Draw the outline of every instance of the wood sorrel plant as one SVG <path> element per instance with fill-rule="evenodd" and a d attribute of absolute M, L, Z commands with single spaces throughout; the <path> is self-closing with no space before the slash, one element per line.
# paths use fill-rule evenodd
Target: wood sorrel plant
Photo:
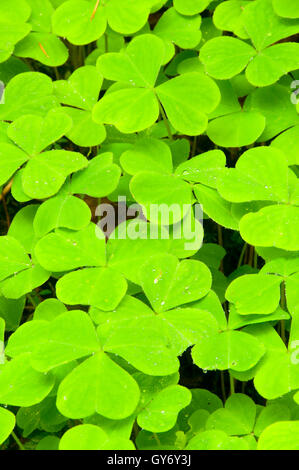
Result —
<path fill-rule="evenodd" d="M 0 79 L 6 87 L 0 102 L 0 180 L 1 190 L 0 287 L 0 442 L 2 449 L 192 450 L 211 449 L 299 449 L 299 99 L 299 2 L 295 0 L 0 0 Z M 103 207 L 113 207 L 114 231 L 105 230 Z M 204 224 L 194 212 L 199 203 L 203 207 Z M 119 219 L 119 200 L 125 201 L 125 216 Z M 188 217 L 190 231 L 179 231 Z M 136 206 L 142 208 L 143 217 L 138 217 Z"/>

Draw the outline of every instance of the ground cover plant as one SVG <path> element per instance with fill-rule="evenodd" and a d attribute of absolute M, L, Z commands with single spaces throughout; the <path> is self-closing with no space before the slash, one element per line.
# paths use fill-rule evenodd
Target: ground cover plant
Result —
<path fill-rule="evenodd" d="M 299 34 L 299 0 L 0 0 L 0 203 L 1 207 L 0 266 L 0 446 L 2 450 L 299 450 Z"/>

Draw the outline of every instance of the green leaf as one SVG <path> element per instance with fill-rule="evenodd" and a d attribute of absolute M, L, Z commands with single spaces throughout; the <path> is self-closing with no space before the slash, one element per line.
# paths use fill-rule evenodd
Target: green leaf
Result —
<path fill-rule="evenodd" d="M 94 425 L 90 424 L 84 424 L 76 426 L 69 430 L 64 434 L 60 440 L 59 447 L 60 450 L 101 450 L 107 441 L 108 437 L 104 431 L 100 428 Z"/>
<path fill-rule="evenodd" d="M 8 235 L 14 238 L 19 241 L 28 253 L 32 252 L 34 244 L 36 240 L 35 235 L 33 228 L 33 221 L 36 213 L 39 206 L 31 204 L 20 209 L 13 219 L 8 231 Z"/>
<path fill-rule="evenodd" d="M 214 411 L 214 413 L 210 415 L 207 421 L 206 428 L 208 430 L 220 430 L 225 432 L 229 435 L 235 435 L 240 436 L 250 434 L 252 431 L 255 423 L 256 413 L 256 406 L 251 398 L 243 394 L 235 393 L 228 398 L 225 404 L 225 408 Z"/>
<path fill-rule="evenodd" d="M 56 113 L 55 110 L 49 112 L 43 119 L 41 116 L 29 115 L 24 115 L 13 122 L 9 127 L 7 132 L 10 139 L 30 156 L 32 157 L 38 154 L 65 135 L 71 127 L 72 123 L 70 118 L 66 114 L 60 113 Z"/>
<path fill-rule="evenodd" d="M 52 321 L 53 320 L 58 316 L 63 313 L 67 312 L 67 310 L 65 306 L 55 298 L 51 298 L 45 300 L 38 305 L 35 310 L 34 315 L 34 320 Z"/>
<path fill-rule="evenodd" d="M 258 450 L 298 450 L 299 448 L 298 441 L 297 437 L 299 429 L 299 421 L 280 421 L 282 422 L 275 423 L 266 428 L 261 435 L 258 442 Z"/>
<path fill-rule="evenodd" d="M 73 193 L 86 194 L 92 197 L 100 198 L 108 195 L 116 189 L 118 185 L 121 173 L 119 166 L 113 163 L 113 155 L 109 152 L 94 157 L 89 163 L 87 168 L 74 174 L 71 181 L 71 189 Z"/>
<path fill-rule="evenodd" d="M 256 213 L 251 213 L 244 216 L 240 223 L 240 232 L 243 239 L 247 242 L 255 246 L 271 247 L 279 248 L 291 251 L 295 251 L 299 250 L 299 235 L 296 228 L 299 221 L 299 208 L 288 205 L 277 205 L 273 206 L 265 207 Z"/>
<path fill-rule="evenodd" d="M 205 152 L 195 157 L 182 163 L 176 168 L 175 175 L 180 177 L 185 180 L 192 182 L 201 183 L 211 187 L 216 188 L 217 184 L 218 177 L 222 176 L 226 163 L 226 157 L 224 153 L 220 150 L 210 150 L 212 151 Z"/>
<path fill-rule="evenodd" d="M 178 12 L 182 14 L 183 15 L 193 15 L 197 13 L 199 13 L 206 9 L 207 7 L 211 2 L 211 0 L 174 0 L 174 6 Z"/>
<path fill-rule="evenodd" d="M 220 117 L 210 122 L 207 129 L 207 135 L 216 145 L 224 147 L 243 147 L 254 143 L 262 133 L 264 130 L 266 121 L 264 116 L 260 112 L 241 111 L 239 112 Z"/>
<path fill-rule="evenodd" d="M 275 13 L 280 16 L 286 18 L 299 18 L 299 5 L 295 3 L 291 0 L 273 0 L 272 2 Z"/>
<path fill-rule="evenodd" d="M 239 438 L 233 437 L 229 437 L 225 432 L 216 430 L 214 431 L 205 431 L 198 434 L 190 440 L 185 450 L 244 450 L 248 450 L 248 444 L 244 441 Z"/>
<path fill-rule="evenodd" d="M 248 64 L 256 55 L 256 51 L 248 44 L 238 39 L 227 36 L 223 36 L 209 40 L 201 49 L 200 54 L 200 61 L 204 64 L 206 72 L 214 78 L 222 80 L 231 78 L 243 71 Z"/>
<path fill-rule="evenodd" d="M 245 40 L 248 36 L 242 22 L 243 18 L 243 14 L 244 8 L 251 2 L 247 0 L 227 0 L 229 1 L 222 2 L 217 6 L 214 12 L 213 19 L 214 24 L 219 30 L 226 31 L 230 31 L 241 38 Z"/>
<path fill-rule="evenodd" d="M 21 298 L 16 300 L 12 300 L 4 298 L 5 297 L 0 297 L 0 317 L 5 320 L 6 325 L 5 326 L 7 331 L 12 331 L 16 329 L 19 325 L 23 312 L 25 304 L 25 298 Z"/>
<path fill-rule="evenodd" d="M 1 185 L 7 182 L 12 175 L 28 160 L 28 156 L 21 150 L 15 146 L 8 143 L 0 143 L 0 183 Z"/>
<path fill-rule="evenodd" d="M 110 268 L 90 268 L 72 272 L 64 276 L 58 281 L 56 286 L 57 296 L 63 303 L 70 305 L 91 305 L 106 311 L 113 310 L 119 303 L 126 293 L 127 288 L 127 284 L 124 278 L 116 271 Z"/>
<path fill-rule="evenodd" d="M 85 110 L 91 111 L 93 107 L 97 102 L 102 85 L 103 79 L 102 77 L 95 67 L 91 66 L 78 67 L 67 80 L 59 80 L 54 83 L 54 93 L 62 104 Z"/>
<path fill-rule="evenodd" d="M 100 72 L 106 79 L 124 82 L 133 86 L 150 88 L 154 87 L 162 64 L 164 53 L 164 46 L 162 40 L 155 36 L 149 34 L 138 36 L 131 41 L 125 50 L 119 53 L 108 53 L 100 56 L 97 62 L 97 67 Z"/>
<path fill-rule="evenodd" d="M 0 408 L 0 444 L 2 444 L 9 436 L 13 430 L 15 426 L 15 417 L 13 413 L 1 407 Z"/>
<path fill-rule="evenodd" d="M 51 198 L 44 202 L 39 206 L 34 219 L 33 224 L 34 231 L 37 237 L 42 237 L 56 228 L 65 228 L 75 230 L 79 230 L 84 228 L 89 224 L 91 217 L 91 212 L 87 204 L 79 198 L 66 193 Z"/>
<path fill-rule="evenodd" d="M 261 412 L 257 418 L 256 425 L 255 423 L 254 434 L 259 437 L 263 431 L 268 427 L 274 423 L 283 421 L 291 418 L 291 414 L 289 408 L 286 406 L 278 404 L 268 404 Z"/>
<path fill-rule="evenodd" d="M 223 199 L 215 189 L 207 187 L 203 185 L 196 185 L 194 188 L 194 192 L 196 197 L 198 201 L 202 206 L 204 212 L 213 220 L 219 224 L 227 228 L 234 230 L 238 230 L 239 228 L 237 219 L 233 216 L 232 211 L 232 204 Z"/>
<path fill-rule="evenodd" d="M 40 199 L 44 199 L 54 195 L 57 193 L 64 183 L 68 175 L 81 169 L 86 167 L 88 163 L 87 159 L 79 153 L 63 150 L 53 150 L 37 155 L 29 161 L 22 175 L 22 182 L 23 188 L 26 194 L 33 198 Z"/>
<path fill-rule="evenodd" d="M 48 76 L 38 72 L 27 72 L 25 73 L 21 73 L 10 80 L 5 91 L 5 103 L 0 108 L 0 119 L 12 121 L 26 114 L 36 114 L 40 116 L 45 116 L 48 112 L 51 109 L 58 106 L 58 102 L 53 93 L 53 85 L 51 80 Z"/>
<path fill-rule="evenodd" d="M 126 321 L 120 325 L 115 325 L 114 331 L 110 331 L 105 335 L 105 328 L 99 327 L 99 332 L 104 336 L 102 339 L 103 347 L 106 352 L 111 352 L 123 358 L 131 364 L 137 369 L 148 375 L 169 375 L 177 372 L 179 365 L 178 359 L 170 347 L 168 337 L 166 337 L 159 321 L 155 316 L 152 315 L 148 318 L 136 319 L 133 321 Z M 150 355 L 147 353 L 150 349 Z"/>
<path fill-rule="evenodd" d="M 159 315 L 162 321 L 162 327 L 167 328 L 166 331 L 170 334 L 172 347 L 178 355 L 182 354 L 187 348 L 197 343 L 200 338 L 206 336 L 210 336 L 217 333 L 218 329 L 218 325 L 216 319 L 210 312 L 196 308 L 176 308 Z"/>
<path fill-rule="evenodd" d="M 188 184 L 182 181 L 178 177 L 171 175 L 161 174 L 153 172 L 140 172 L 131 179 L 130 186 L 130 190 L 136 201 L 143 206 L 144 214 L 151 222 L 159 224 L 170 225 L 175 223 L 182 219 L 190 210 L 191 204 L 191 190 Z"/>
<path fill-rule="evenodd" d="M 113 124 L 117 129 L 123 133 L 128 134 L 141 131 L 153 125 L 158 118 L 159 114 L 159 106 L 153 91 L 148 89 L 132 88 L 116 91 L 105 95 L 95 106 L 93 112 L 93 119 L 98 123 Z"/>
<path fill-rule="evenodd" d="M 35 371 L 30 364 L 30 354 L 23 354 L 18 357 L 0 366 L 0 403 L 13 406 L 31 406 L 43 400 L 49 393 L 53 387 L 54 383 L 54 377 L 49 374 L 46 374 Z"/>
<path fill-rule="evenodd" d="M 183 304 L 189 303 L 203 297 L 209 292 L 211 285 L 211 275 L 209 270 L 203 263 L 193 260 L 184 260 L 180 263 L 175 256 L 166 254 L 153 257 L 140 268 L 140 279 L 144 291 L 151 303 L 154 311 L 159 312 L 165 311 Z"/>
<path fill-rule="evenodd" d="M 252 373 L 252 377 L 254 377 L 254 386 L 260 395 L 268 399 L 275 399 L 293 390 L 299 389 L 299 382 L 298 365 L 293 360 L 293 355 L 286 348 L 284 343 L 274 328 L 266 324 L 264 325 L 253 325 L 245 328 L 244 330 L 252 335 L 262 343 L 266 349 L 266 353 L 263 359 Z"/>
<path fill-rule="evenodd" d="M 258 200 L 269 201 L 287 202 L 289 198 L 289 171 L 285 155 L 280 151 L 273 148 L 263 147 L 258 147 L 249 150 L 242 154 L 237 163 L 235 169 L 228 169 L 219 180 L 217 188 L 222 197 L 231 202 L 242 202 Z"/>
<path fill-rule="evenodd" d="M 85 312 L 77 311 L 71 311 L 62 314 L 49 323 L 39 345 L 37 347 L 32 354 L 31 363 L 34 368 L 42 372 L 47 372 L 53 368 L 72 361 L 76 359 L 90 355 L 99 350 L 100 346 L 94 327 L 91 320 Z"/>
<path fill-rule="evenodd" d="M 25 269 L 4 280 L 0 284 L 0 290 L 2 294 L 9 299 L 18 299 L 25 294 L 30 293 L 34 289 L 40 286 L 46 282 L 50 278 L 50 273 L 37 264 L 33 264 L 27 269 Z"/>
<path fill-rule="evenodd" d="M 92 118 L 92 112 L 83 110 L 69 107 L 64 107 L 63 109 L 66 114 L 72 119 L 73 124 L 71 130 L 67 133 L 67 137 L 75 144 L 80 147 L 91 147 L 96 146 L 100 144 L 105 140 L 106 136 L 106 131 L 104 125 L 95 123 Z"/>
<path fill-rule="evenodd" d="M 256 111 L 261 113 L 266 119 L 266 126 L 263 133 L 258 140 L 260 142 L 268 141 L 286 129 L 299 123 L 299 116 L 294 105 L 291 101 L 291 90 L 284 86 L 276 84 L 271 86 L 257 89 L 251 93 L 246 100 L 244 107 L 247 111 Z M 273 147 L 279 148 L 284 152 L 284 148 L 273 144 Z M 289 150 L 286 156 L 289 162 Z M 280 114 L 276 113 L 278 108 L 280 109 Z"/>
<path fill-rule="evenodd" d="M 53 34 L 41 32 L 31 32 L 21 41 L 16 46 L 14 52 L 14 56 L 25 58 L 31 58 L 40 62 L 48 66 L 61 66 L 68 60 L 69 53 L 67 48 L 62 41 Z"/>
<path fill-rule="evenodd" d="M 177 385 L 171 385 L 171 386 L 164 388 L 161 392 L 157 394 L 149 404 L 138 416 L 138 423 L 141 428 L 154 432 L 165 432 L 171 429 L 175 424 L 179 411 L 189 405 L 191 398 L 191 393 L 187 388 Z"/>
<path fill-rule="evenodd" d="M 217 369 L 222 370 L 230 369 L 238 371 L 245 371 L 253 367 L 261 358 L 265 351 L 263 345 L 255 338 L 249 334 L 238 331 L 232 331 L 229 330 L 205 337 L 200 338 L 192 351 L 193 362 L 204 370 L 213 370 Z"/>
<path fill-rule="evenodd" d="M 168 145 L 162 141 L 148 137 L 142 137 L 136 141 L 136 143 L 128 150 L 121 155 L 120 162 L 126 173 L 133 175 L 145 171 L 151 171 L 154 167 L 157 172 L 165 174 L 172 174 L 172 156 Z"/>
<path fill-rule="evenodd" d="M 31 265 L 30 260 L 25 250 L 21 244 L 17 240 L 10 236 L 2 236 L 0 239 L 0 258 L 1 262 L 0 275 L 0 280 L 3 280 L 8 277 L 21 271 L 28 269 Z"/>
<path fill-rule="evenodd" d="M 30 23 L 34 31 L 51 32 L 51 17 L 54 11 L 54 9 L 52 5 L 51 0 L 26 0 L 27 4 L 31 7 Z"/>
<path fill-rule="evenodd" d="M 1 3 L 0 12 L 2 21 L 15 23 L 14 22 L 18 21 L 22 22 L 26 22 L 30 16 L 31 12 L 31 9 L 28 3 L 24 0 L 3 0 Z"/>
<path fill-rule="evenodd" d="M 298 143 L 297 145 L 299 134 L 299 126 L 295 126 L 282 133 L 271 142 L 271 146 L 279 149 L 284 152 L 287 147 L 286 157 L 289 165 L 296 165 L 299 163 L 298 154 Z"/>
<path fill-rule="evenodd" d="M 114 439 L 108 438 L 107 434 L 99 427 L 92 424 L 82 424 L 84 425 L 79 425 L 68 430 L 62 437 L 59 444 L 59 450 L 136 450 L 133 442 L 128 439 L 116 438 Z"/>
<path fill-rule="evenodd" d="M 102 231 L 91 222 L 87 227 L 76 232 L 65 229 L 56 229 L 55 232 L 47 235 L 38 242 L 35 247 L 35 254 L 41 266 L 50 271 L 59 272 L 66 271 L 85 266 L 101 266 L 105 265 L 106 259 L 106 254 L 105 237 Z"/>
<path fill-rule="evenodd" d="M 299 32 L 299 21 L 291 21 L 280 18 L 273 10 L 272 0 L 259 0 L 256 2 L 250 2 L 246 7 L 244 11 L 243 18 L 244 27 L 251 39 L 257 50 L 260 51 L 270 45 L 275 43 L 284 38 L 287 38 Z"/>
<path fill-rule="evenodd" d="M 249 65 L 246 71 L 246 77 L 251 84 L 255 86 L 268 86 L 276 82 L 281 77 L 289 72 L 298 68 L 299 64 L 298 54 L 299 50 L 299 45 L 295 43 L 286 43 L 282 44 L 277 44 L 260 52 Z M 297 29 L 299 32 L 299 24 Z"/>
<path fill-rule="evenodd" d="M 191 49 L 196 47 L 200 42 L 202 35 L 200 30 L 201 20 L 200 15 L 193 15 L 188 17 L 184 16 L 177 12 L 175 8 L 169 8 L 163 13 L 154 29 L 154 34 L 164 40 L 168 47 L 174 50 L 173 47 L 173 43 L 183 49 Z"/>
<path fill-rule="evenodd" d="M 155 231 L 159 236 L 151 237 L 151 230 L 156 229 L 156 226 L 152 226 L 143 220 L 133 220 L 119 224 L 109 238 L 107 246 L 108 260 L 108 266 L 120 272 L 129 280 L 137 284 L 140 284 L 139 273 L 139 269 L 150 257 L 159 253 L 163 253 L 170 247 L 169 234 L 162 228 L 159 232 L 159 227 Z"/>
<path fill-rule="evenodd" d="M 53 33 L 59 36 L 66 37 L 72 44 L 79 45 L 84 45 L 95 41 L 103 35 L 106 29 L 107 22 L 105 14 L 103 16 L 103 8 L 98 8 L 94 15 L 94 4 L 95 3 L 83 0 L 70 0 L 65 2 L 55 10 L 52 19 Z"/>
<path fill-rule="evenodd" d="M 73 419 L 81 418 L 90 416 L 96 412 L 110 419 L 123 419 L 131 415 L 138 403 L 140 393 L 139 388 L 135 380 L 123 369 L 114 362 L 106 355 L 102 353 L 98 353 L 93 356 L 82 363 L 71 372 L 61 383 L 58 389 L 57 402 L 57 407 L 62 414 Z M 86 400 L 81 400 L 83 395 Z"/>
<path fill-rule="evenodd" d="M 156 88 L 156 92 L 166 112 L 168 118 L 175 129 L 180 132 L 187 135 L 198 135 L 204 132 L 207 127 L 208 121 L 206 114 L 210 113 L 216 108 L 220 101 L 220 92 L 215 82 L 205 75 L 194 72 L 184 74 L 164 83 Z"/>
<path fill-rule="evenodd" d="M 112 0 L 107 3 L 106 8 L 108 20 L 109 25 L 113 30 L 123 34 L 132 34 L 140 30 L 144 26 L 146 22 L 152 6 L 153 6 L 153 0 L 145 0 L 141 2 L 136 3 L 136 0 L 127 0 L 125 6 L 122 0 Z"/>
<path fill-rule="evenodd" d="M 282 278 L 273 275 L 257 274 L 249 274 L 237 278 L 230 284 L 226 292 L 226 299 L 234 303 L 239 314 L 269 314 L 275 311 L 279 304 L 280 298 L 280 285 L 282 281 Z"/>

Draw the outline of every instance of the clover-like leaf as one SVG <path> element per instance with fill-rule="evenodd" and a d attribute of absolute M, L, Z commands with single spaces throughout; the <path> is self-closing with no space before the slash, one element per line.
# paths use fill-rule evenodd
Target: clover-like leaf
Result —
<path fill-rule="evenodd" d="M 241 202 L 257 200 L 287 202 L 289 197 L 288 192 L 289 173 L 286 158 L 282 152 L 273 148 L 259 147 L 247 151 L 239 158 L 235 169 L 230 169 L 219 179 L 218 190 L 225 199 L 232 202 Z"/>
<path fill-rule="evenodd" d="M 202 206 L 204 212 L 213 220 L 219 224 L 227 228 L 234 230 L 238 230 L 238 222 L 233 213 L 232 212 L 232 204 L 227 201 L 213 188 L 208 187 L 203 185 L 196 185 L 194 188 L 194 192 L 196 197 L 198 201 Z"/>
<path fill-rule="evenodd" d="M 0 119 L 12 121 L 26 114 L 36 114 L 40 116 L 45 116 L 49 110 L 58 106 L 57 98 L 53 94 L 53 85 L 50 77 L 44 74 L 37 72 L 26 72 L 17 75 L 11 79 L 6 88 L 5 93 L 5 101 L 0 109 Z"/>
<path fill-rule="evenodd" d="M 182 75 L 162 84 L 156 88 L 156 93 L 160 100 L 173 127 L 183 134 L 192 135 L 196 135 L 200 134 L 206 129 L 208 121 L 206 115 L 214 110 L 219 103 L 220 99 L 220 93 L 216 84 L 207 76 L 195 72 L 191 72 Z"/>
<path fill-rule="evenodd" d="M 37 155 L 29 161 L 22 175 L 22 182 L 23 188 L 26 194 L 33 198 L 42 199 L 55 195 L 63 185 L 68 175 L 86 167 L 88 163 L 87 159 L 82 155 L 80 153 L 63 150 L 52 150 Z"/>
<path fill-rule="evenodd" d="M 165 432 L 172 428 L 176 421 L 178 412 L 189 404 L 191 400 L 191 392 L 187 389 L 179 385 L 171 385 L 171 386 L 164 388 L 161 392 L 157 394 L 149 404 L 138 416 L 138 424 L 144 429 L 154 432 Z"/>
<path fill-rule="evenodd" d="M 13 406 L 31 406 L 43 400 L 49 393 L 53 387 L 54 383 L 54 377 L 50 374 L 41 373 L 35 370 L 31 367 L 29 358 L 31 354 L 23 354 L 18 357 L 0 366 L 0 403 Z"/>
<path fill-rule="evenodd" d="M 282 421 L 277 423 L 272 424 L 264 430 L 259 439 L 258 444 L 258 450 L 272 450 L 278 448 L 282 450 L 298 450 L 299 447 L 298 444 L 297 436 L 299 428 L 299 421 Z"/>
<path fill-rule="evenodd" d="M 135 380 L 127 372 L 114 362 L 105 353 L 97 353 L 76 367 L 61 383 L 58 389 L 57 402 L 57 406 L 60 412 L 64 415 L 74 419 L 86 417 L 90 416 L 96 412 L 110 419 L 123 419 L 132 414 L 138 403 L 140 393 L 139 388 Z M 87 398 L 83 401 L 82 396 Z"/>
<path fill-rule="evenodd" d="M 102 8 L 98 8 L 96 12 L 94 9 L 95 7 L 94 2 L 82 0 L 70 0 L 63 3 L 55 11 L 52 17 L 53 32 L 58 36 L 65 37 L 73 44 L 78 45 L 82 45 L 90 43 L 96 40 L 104 34 L 107 25 L 106 18 L 103 14 Z"/>
<path fill-rule="evenodd" d="M 155 85 L 163 59 L 164 51 L 163 41 L 155 36 L 149 35 L 141 35 L 132 40 L 124 51 L 119 53 L 110 53 L 100 56 L 97 62 L 97 67 L 104 77 L 111 80 L 124 82 L 139 87 L 152 87 Z"/>
<path fill-rule="evenodd" d="M 91 222 L 87 227 L 78 231 L 72 231 L 65 229 L 56 229 L 54 233 L 51 233 L 42 238 L 35 246 L 35 254 L 40 264 L 47 270 L 57 272 L 66 271 L 84 266 L 104 266 L 106 259 L 105 236 L 101 230 Z"/>
<path fill-rule="evenodd" d="M 178 306 L 184 304 L 197 300 L 205 296 L 211 288 L 211 275 L 209 270 L 203 263 L 193 260 L 183 260 L 180 264 L 175 256 L 165 254 L 159 256 L 153 257 L 140 268 L 140 279 L 144 291 L 151 303 L 153 308 L 157 312 L 162 312 Z"/>
<path fill-rule="evenodd" d="M 72 120 L 73 124 L 72 128 L 66 134 L 76 145 L 83 146 L 96 146 L 103 142 L 106 136 L 104 125 L 95 123 L 92 119 L 91 111 L 98 99 L 103 80 L 103 78 L 94 66 L 84 66 L 75 70 L 68 80 L 59 80 L 54 83 L 54 93 L 62 104 L 69 105 L 63 108 L 63 112 L 69 115 Z"/>
<path fill-rule="evenodd" d="M 143 171 L 151 171 L 154 167 L 157 172 L 168 174 L 172 173 L 172 158 L 171 151 L 167 144 L 157 139 L 143 137 L 136 142 L 132 147 L 121 155 L 120 162 L 125 171 L 130 174 L 133 175 Z"/>
<path fill-rule="evenodd" d="M 279 304 L 280 296 L 280 286 L 282 279 L 279 277 L 274 275 L 254 274 L 247 274 L 249 275 L 240 276 L 231 283 L 226 292 L 226 299 L 234 303 L 239 314 L 269 314 L 275 311 Z"/>
<path fill-rule="evenodd" d="M 66 193 L 62 194 L 49 199 L 40 205 L 35 215 L 33 223 L 34 231 L 37 237 L 43 237 L 49 232 L 56 228 L 66 228 L 74 230 L 79 230 L 84 228 L 89 224 L 91 217 L 91 212 L 87 204 L 79 198 Z"/>
<path fill-rule="evenodd" d="M 284 0 L 286 1 L 280 0 L 273 0 L 272 2 L 273 8 L 276 14 L 282 17 L 287 18 L 299 18 L 299 6 L 291 0 Z"/>
<path fill-rule="evenodd" d="M 235 38 L 227 36 L 223 36 L 218 38 L 214 38 L 210 40 L 201 48 L 200 59 L 204 65 L 207 73 L 213 77 L 222 80 L 231 78 L 241 72 L 254 57 L 256 53 L 255 49 L 247 43 Z"/>
<path fill-rule="evenodd" d="M 133 442 L 128 439 L 120 438 L 114 438 L 108 437 L 104 430 L 99 427 L 92 424 L 81 424 L 67 431 L 60 440 L 59 445 L 59 450 L 134 450 L 135 448 Z"/>
<path fill-rule="evenodd" d="M 67 48 L 63 42 L 53 34 L 42 32 L 31 32 L 21 41 L 16 46 L 14 52 L 14 56 L 25 58 L 31 58 L 40 62 L 48 66 L 61 66 L 67 61 L 69 53 Z"/>
<path fill-rule="evenodd" d="M 0 257 L 1 263 L 0 276 L 0 280 L 3 280 L 8 277 L 12 275 L 27 269 L 31 266 L 30 260 L 23 246 L 14 238 L 10 236 L 2 236 L 0 239 Z"/>
<path fill-rule="evenodd" d="M 127 287 L 127 283 L 121 274 L 110 268 L 90 268 L 71 272 L 64 276 L 58 281 L 56 286 L 57 292 L 57 297 L 66 304 L 71 305 L 92 305 L 106 311 L 113 310 L 119 303 L 126 293 Z"/>
<path fill-rule="evenodd" d="M 72 123 L 70 118 L 66 114 L 50 111 L 44 118 L 34 115 L 25 115 L 14 121 L 9 127 L 7 132 L 10 139 L 30 156 L 32 157 L 42 152 L 42 151 L 65 135 L 71 127 Z"/>
<path fill-rule="evenodd" d="M 174 6 L 178 12 L 182 14 L 183 15 L 194 15 L 206 9 L 210 2 L 210 0 L 185 0 L 187 1 L 179 0 L 174 0 Z"/>
<path fill-rule="evenodd" d="M 239 436 L 249 434 L 252 432 L 255 423 L 256 413 L 256 406 L 252 399 L 246 395 L 237 393 L 229 397 L 225 403 L 225 407 L 217 410 L 208 417 L 206 428 L 212 430 L 217 429 L 225 432 L 230 435 L 237 435 Z"/>
<path fill-rule="evenodd" d="M 225 155 L 222 151 L 218 150 L 211 150 L 213 151 L 205 152 L 195 157 L 182 163 L 176 168 L 175 175 L 180 177 L 185 180 L 192 182 L 201 183 L 211 187 L 216 188 L 217 186 L 218 176 L 222 175 L 226 164 L 226 159 Z"/>
<path fill-rule="evenodd" d="M 119 166 L 113 163 L 113 156 L 111 153 L 107 152 L 94 157 L 89 163 L 87 168 L 74 174 L 71 181 L 71 189 L 73 193 L 83 194 L 87 194 L 92 197 L 100 198 L 108 195 L 116 189 L 118 185 L 121 173 Z"/>
<path fill-rule="evenodd" d="M 299 236 L 296 227 L 297 221 L 299 221 L 299 208 L 289 205 L 283 205 L 279 205 L 264 207 L 256 213 L 250 213 L 244 216 L 240 223 L 240 232 L 243 239 L 254 246 L 271 247 L 279 248 L 291 251 L 297 251 L 299 248 Z"/>
<path fill-rule="evenodd" d="M 32 353 L 31 363 L 34 368 L 42 372 L 47 372 L 53 368 L 82 357 L 88 356 L 99 350 L 100 346 L 93 324 L 87 314 L 81 311 L 70 311 L 60 315 L 52 321 L 48 323 L 45 332 L 36 348 Z"/>
<path fill-rule="evenodd" d="M 15 426 L 15 418 L 14 414 L 10 411 L 0 407 L 0 444 L 2 444 L 9 436 L 13 430 Z"/>
<path fill-rule="evenodd" d="M 217 145 L 224 147 L 242 147 L 254 143 L 262 133 L 265 127 L 265 118 L 261 113 L 255 112 L 246 112 L 242 111 L 236 113 L 225 115 L 209 122 L 207 133 L 208 137 Z"/>

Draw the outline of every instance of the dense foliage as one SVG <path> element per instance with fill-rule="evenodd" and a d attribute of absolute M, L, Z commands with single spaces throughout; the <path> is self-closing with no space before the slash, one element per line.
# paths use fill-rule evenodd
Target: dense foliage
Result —
<path fill-rule="evenodd" d="M 0 79 L 6 87 L 0 103 L 0 178 L 1 192 L 0 283 L 0 442 L 1 449 L 95 449 L 99 450 L 146 449 L 299 449 L 299 98 L 299 0 L 0 0 Z M 114 209 L 115 231 L 105 232 L 105 212 Z M 136 219 L 136 207 L 142 206 L 146 217 Z M 200 203 L 203 210 L 203 224 L 195 214 Z M 151 209 L 162 204 L 167 210 L 161 213 Z M 187 219 L 190 231 L 179 231 Z"/>

